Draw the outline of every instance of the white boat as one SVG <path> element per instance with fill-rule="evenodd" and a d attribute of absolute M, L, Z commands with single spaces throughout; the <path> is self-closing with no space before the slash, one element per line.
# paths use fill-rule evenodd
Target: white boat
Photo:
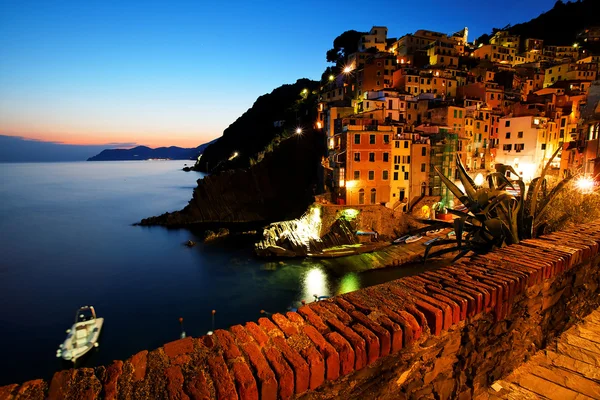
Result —
<path fill-rule="evenodd" d="M 416 242 L 422 239 L 423 237 L 420 235 L 414 235 L 416 236 L 411 236 L 405 240 L 405 243 L 411 243 Z"/>
<path fill-rule="evenodd" d="M 66 340 L 59 347 L 56 354 L 57 357 L 61 357 L 65 360 L 74 362 L 93 348 L 98 346 L 98 340 L 104 320 L 103 318 L 97 318 L 95 311 L 93 306 L 84 306 L 77 310 L 75 321 L 71 329 L 67 329 L 66 333 L 68 334 Z"/>
<path fill-rule="evenodd" d="M 409 235 L 405 235 L 393 240 L 394 245 L 395 244 L 400 244 L 405 243 L 405 241 L 411 236 Z"/>
<path fill-rule="evenodd" d="M 443 231 L 443 228 L 439 228 L 441 229 L 431 230 L 426 232 L 427 237 L 428 236 L 432 235 L 437 234 Z"/>

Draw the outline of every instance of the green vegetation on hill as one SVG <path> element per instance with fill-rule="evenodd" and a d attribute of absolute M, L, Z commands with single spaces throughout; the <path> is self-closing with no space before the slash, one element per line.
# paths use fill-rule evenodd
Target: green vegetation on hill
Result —
<path fill-rule="evenodd" d="M 305 132 L 313 129 L 316 114 L 319 83 L 308 79 L 299 79 L 293 84 L 286 84 L 274 89 L 271 93 L 260 96 L 251 108 L 242 115 L 225 130 L 222 137 L 208 147 L 196 167 L 200 171 L 211 173 L 234 168 L 245 168 L 256 162 L 267 152 L 272 151 L 279 141 L 292 135 L 299 127 Z M 280 127 L 277 121 L 284 121 Z"/>

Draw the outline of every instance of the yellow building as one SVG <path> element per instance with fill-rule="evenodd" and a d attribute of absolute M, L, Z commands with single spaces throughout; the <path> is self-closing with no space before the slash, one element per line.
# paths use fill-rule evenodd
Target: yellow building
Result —
<path fill-rule="evenodd" d="M 472 53 L 474 57 L 491 61 L 491 62 L 506 63 L 512 64 L 515 58 L 518 49 L 501 46 L 497 45 L 489 44 L 478 47 L 473 53 Z"/>
<path fill-rule="evenodd" d="M 409 194 L 410 188 L 411 152 L 412 145 L 411 134 L 397 134 L 394 138 L 391 151 L 391 157 L 392 178 L 390 182 L 390 198 L 392 203 L 398 201 L 403 202 L 407 202 L 411 199 Z"/>
<path fill-rule="evenodd" d="M 567 63 L 556 65 L 545 70 L 544 81 L 544 87 L 550 86 L 559 81 L 564 80 L 579 80 L 592 81 L 596 80 L 597 72 L 597 64 L 593 63 Z"/>
<path fill-rule="evenodd" d="M 510 48 L 517 49 L 519 48 L 520 41 L 520 37 L 517 35 L 510 35 L 508 31 L 498 31 L 491 37 L 489 43 L 495 45 L 497 45 Z"/>

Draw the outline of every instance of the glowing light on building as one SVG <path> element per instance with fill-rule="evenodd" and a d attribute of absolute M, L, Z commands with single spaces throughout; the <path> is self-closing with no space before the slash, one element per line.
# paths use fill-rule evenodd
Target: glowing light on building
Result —
<path fill-rule="evenodd" d="M 320 129 L 322 128 L 322 123 L 321 122 L 317 122 L 317 128 Z"/>
<path fill-rule="evenodd" d="M 335 78 L 335 76 L 333 75 L 329 75 L 329 81 L 333 81 Z"/>
<path fill-rule="evenodd" d="M 239 154 L 237 151 L 235 152 L 230 156 L 228 160 L 230 161 L 239 156 Z"/>
<path fill-rule="evenodd" d="M 480 173 L 478 173 L 475 178 L 474 181 L 475 185 L 480 186 L 482 186 L 484 184 L 485 180 L 482 174 Z"/>
<path fill-rule="evenodd" d="M 343 73 L 348 74 L 353 71 L 354 68 L 353 65 L 351 65 L 344 67 L 343 72 Z"/>
<path fill-rule="evenodd" d="M 349 188 L 353 188 L 357 186 L 358 185 L 358 181 L 354 180 L 350 180 L 346 182 L 346 187 Z"/>
<path fill-rule="evenodd" d="M 301 135 L 303 132 L 302 128 L 298 127 L 299 128 L 296 128 L 295 132 L 297 135 Z"/>
<path fill-rule="evenodd" d="M 579 176 L 575 181 L 575 185 L 580 192 L 585 194 L 590 193 L 593 191 L 594 185 L 594 181 L 592 178 L 584 176 Z"/>

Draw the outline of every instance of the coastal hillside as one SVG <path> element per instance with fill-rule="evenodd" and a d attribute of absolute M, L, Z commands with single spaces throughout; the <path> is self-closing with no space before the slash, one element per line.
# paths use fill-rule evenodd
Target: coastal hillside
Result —
<path fill-rule="evenodd" d="M 183 210 L 141 220 L 140 225 L 189 226 L 200 224 L 223 223 L 233 224 L 248 223 L 263 223 L 299 217 L 314 200 L 314 194 L 322 191 L 322 173 L 321 158 L 326 152 L 325 139 L 322 133 L 311 131 L 283 140 L 275 151 L 266 154 L 262 162 L 257 163 L 250 167 L 223 171 L 205 177 L 198 181 L 198 186 L 194 189 L 193 197 Z"/>
<path fill-rule="evenodd" d="M 261 158 L 260 153 L 270 146 L 276 138 L 286 137 L 293 133 L 299 127 L 306 131 L 311 129 L 316 116 L 316 102 L 319 83 L 308 79 L 299 79 L 293 84 L 286 84 L 274 89 L 271 93 L 260 96 L 249 110 L 242 115 L 223 132 L 223 136 L 209 146 L 204 152 L 200 161 L 195 168 L 200 171 L 212 173 L 229 169 L 249 167 L 252 162 Z"/>
<path fill-rule="evenodd" d="M 94 156 L 87 159 L 87 161 L 126 161 L 137 160 L 160 159 L 185 160 L 196 160 L 201 153 L 214 141 L 193 148 L 182 148 L 174 146 L 166 147 L 161 147 L 153 149 L 146 146 L 139 146 L 129 149 L 106 149 Z"/>

